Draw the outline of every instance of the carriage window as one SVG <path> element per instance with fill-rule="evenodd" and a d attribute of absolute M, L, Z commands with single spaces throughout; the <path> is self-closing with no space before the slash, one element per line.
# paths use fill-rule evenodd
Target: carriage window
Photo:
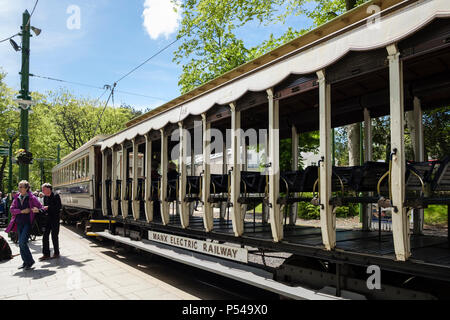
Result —
<path fill-rule="evenodd" d="M 85 157 L 85 177 L 88 178 L 89 176 L 89 158 L 87 157 Z"/>
<path fill-rule="evenodd" d="M 144 153 L 138 153 L 138 161 L 137 170 L 138 170 L 137 174 L 138 178 L 140 178 L 144 177 Z"/>
<path fill-rule="evenodd" d="M 134 167 L 133 154 L 134 154 L 133 152 L 129 152 L 128 155 L 128 177 L 131 178 L 133 177 L 134 173 L 133 171 Z"/>
<path fill-rule="evenodd" d="M 82 178 L 86 178 L 87 177 L 86 172 L 86 163 L 85 159 L 82 159 L 81 162 L 81 176 Z"/>

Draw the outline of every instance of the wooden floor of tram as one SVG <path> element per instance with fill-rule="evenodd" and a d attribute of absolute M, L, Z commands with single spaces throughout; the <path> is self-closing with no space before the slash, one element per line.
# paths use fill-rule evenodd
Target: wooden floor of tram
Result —
<path fill-rule="evenodd" d="M 378 231 L 365 231 L 359 230 L 337 229 L 336 234 L 336 248 L 344 251 L 378 256 L 395 259 L 395 255 L 393 237 L 391 232 L 382 231 L 380 236 Z M 447 237 L 424 235 L 411 235 L 411 248 L 412 258 L 421 262 L 435 264 L 443 266 L 450 267 L 450 243 Z M 322 248 L 322 236 L 320 227 L 306 226 L 297 226 L 284 225 L 284 243 L 317 247 Z M 268 241 L 272 241 L 272 231 L 269 223 L 263 223 L 247 219 L 244 224 L 244 237 Z M 234 233 L 231 220 L 215 218 L 214 223 L 213 233 L 232 236 Z M 190 220 L 188 229 L 200 231 L 205 231 L 203 218 L 199 216 L 190 216 Z M 177 227 L 181 227 L 181 222 L 178 215 L 171 214 L 170 219 L 169 226 Z M 155 218 L 153 223 L 158 224 L 162 224 L 162 220 Z"/>

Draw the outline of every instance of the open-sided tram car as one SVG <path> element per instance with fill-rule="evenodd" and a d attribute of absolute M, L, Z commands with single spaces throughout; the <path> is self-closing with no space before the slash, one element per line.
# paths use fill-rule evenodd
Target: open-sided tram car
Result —
<path fill-rule="evenodd" d="M 139 240 L 149 239 L 150 231 L 194 239 L 209 240 L 255 248 L 263 252 L 285 252 L 293 255 L 274 274 L 279 280 L 305 283 L 313 287 L 334 286 L 337 292 L 344 288 L 362 293 L 368 297 L 449 297 L 450 267 L 449 237 L 423 235 L 423 209 L 432 204 L 449 205 L 450 177 L 449 157 L 432 162 L 424 161 L 422 111 L 450 105 L 450 8 L 447 0 L 381 0 L 369 2 L 294 40 L 131 121 L 125 130 L 105 138 L 94 140 L 68 156 L 54 170 L 54 177 L 67 211 L 85 209 L 90 212 L 101 212 L 111 233 Z M 340 168 L 332 165 L 331 129 L 357 122 L 364 122 L 364 165 Z M 372 161 L 371 118 L 391 116 L 390 158 L 385 163 Z M 319 130 L 321 160 L 314 166 L 298 169 L 298 134 Z M 358 202 L 367 207 L 362 216 L 362 230 L 336 229 L 336 207 Z M 317 228 L 296 225 L 296 203 L 306 201 L 319 207 L 321 226 Z M 368 204 L 392 210 L 392 231 L 371 230 Z M 414 159 L 405 158 L 404 113 L 408 111 L 414 120 Z M 292 171 L 280 171 L 279 140 L 292 137 Z M 247 150 L 265 142 L 265 156 L 258 170 L 248 170 Z M 372 290 L 366 286 L 367 268 L 374 265 L 381 268 L 384 291 Z M 213 149 L 212 132 L 223 134 L 222 150 Z M 169 161 L 177 162 L 178 178 L 167 179 Z M 247 136 L 252 129 L 263 134 L 255 141 Z M 211 159 L 225 153 L 222 165 L 213 164 Z M 251 210 L 260 204 L 264 213 L 260 216 Z M 414 229 L 410 228 L 409 217 L 414 215 Z M 374 5 L 381 10 L 372 16 Z"/>

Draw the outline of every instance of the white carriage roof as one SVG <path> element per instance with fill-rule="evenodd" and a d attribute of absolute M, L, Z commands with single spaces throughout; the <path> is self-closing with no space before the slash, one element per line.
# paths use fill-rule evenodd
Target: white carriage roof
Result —
<path fill-rule="evenodd" d="M 65 165 L 66 160 L 71 159 L 73 158 L 87 149 L 93 145 L 100 143 L 106 138 L 110 136 L 108 135 L 97 135 L 91 139 L 79 148 L 62 158 L 60 164 L 59 164 L 52 169 L 57 169 Z"/>
<path fill-rule="evenodd" d="M 290 42 L 203 85 L 129 122 L 127 128 L 104 140 L 102 144 L 102 150 L 132 139 L 139 135 L 144 135 L 152 130 L 159 130 L 169 123 L 176 123 L 183 120 L 190 115 L 200 115 L 216 104 L 221 105 L 226 105 L 238 99 L 249 91 L 263 91 L 273 87 L 282 81 L 291 74 L 309 74 L 314 73 L 334 63 L 351 51 L 364 51 L 385 47 L 390 44 L 395 43 L 421 29 L 435 18 L 442 17 L 450 17 L 450 11 L 449 0 L 373 0 L 340 16 L 325 24 Z M 382 9 L 378 17 L 373 16 L 375 5 Z"/>

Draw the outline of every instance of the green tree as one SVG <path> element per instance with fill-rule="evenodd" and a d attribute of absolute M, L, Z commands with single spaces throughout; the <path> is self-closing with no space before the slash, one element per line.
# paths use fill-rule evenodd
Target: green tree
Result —
<path fill-rule="evenodd" d="M 127 106 L 122 106 L 118 108 L 105 107 L 103 102 L 96 101 L 86 98 L 80 98 L 75 96 L 70 92 L 65 89 L 49 93 L 45 101 L 49 114 L 52 115 L 52 120 L 59 136 L 63 138 L 67 147 L 71 151 L 75 150 L 97 135 L 105 135 L 112 134 L 124 128 L 126 123 L 133 118 L 137 111 Z"/>
<path fill-rule="evenodd" d="M 426 158 L 438 159 L 442 159 L 447 156 L 450 156 L 450 106 L 439 108 L 432 110 L 428 110 L 424 111 L 423 116 L 424 137 L 424 141 Z"/>
<path fill-rule="evenodd" d="M 16 135 L 12 138 L 14 146 L 14 142 L 18 141 L 18 136 L 20 120 L 20 114 L 18 110 L 18 107 L 14 104 L 13 100 L 17 94 L 17 92 L 15 92 L 4 83 L 4 79 L 6 75 L 0 68 L 0 144 L 3 144 L 5 142 L 9 143 L 9 137 L 6 132 L 7 128 L 12 128 L 16 131 Z M 5 192 L 7 184 L 5 183 L 4 178 L 8 176 L 8 157 L 0 157 L 0 191 Z"/>

